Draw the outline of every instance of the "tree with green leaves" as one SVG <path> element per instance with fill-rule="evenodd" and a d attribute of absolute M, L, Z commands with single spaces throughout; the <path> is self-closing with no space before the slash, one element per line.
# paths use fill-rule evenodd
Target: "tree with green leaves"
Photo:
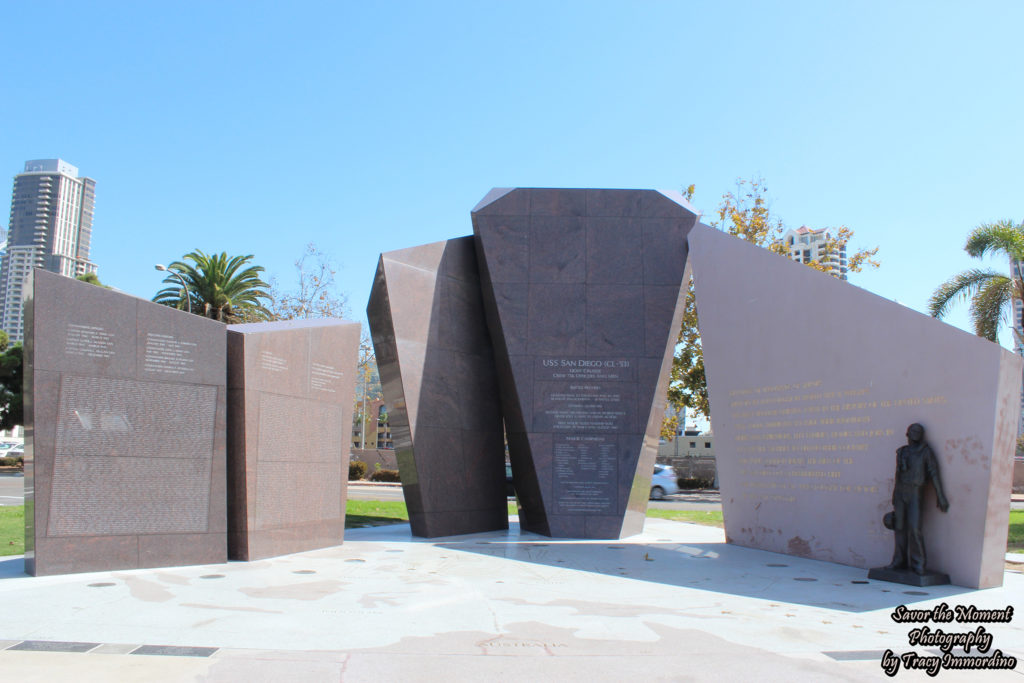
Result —
<path fill-rule="evenodd" d="M 95 272 L 90 272 L 78 276 L 74 279 L 108 289 L 112 288 L 102 283 Z"/>
<path fill-rule="evenodd" d="M 991 269 L 972 269 L 959 273 L 941 285 L 933 294 L 929 301 L 929 314 L 940 319 L 946 316 L 956 302 L 969 301 L 969 312 L 976 334 L 996 343 L 1000 327 L 1007 320 L 1012 309 L 1012 300 L 1024 298 L 1024 280 L 1020 263 L 1024 258 L 1024 223 L 1016 224 L 1008 220 L 992 223 L 983 223 L 973 230 L 968 237 L 965 250 L 971 257 L 980 258 L 990 255 L 1001 255 L 1011 260 L 1011 272 L 1010 276 Z M 1017 330 L 1011 325 L 1016 336 Z"/>
<path fill-rule="evenodd" d="M 190 306 L 192 312 L 212 319 L 228 323 L 259 321 L 271 318 L 271 313 L 263 304 L 270 301 L 269 285 L 259 277 L 264 270 L 262 266 L 249 265 L 254 255 L 228 257 L 226 253 L 208 255 L 199 249 L 183 256 L 184 260 L 171 263 L 166 269 L 178 275 L 170 274 L 163 281 L 167 286 L 155 295 L 152 301 L 184 310 Z M 183 279 L 187 293 L 183 289 L 177 275 Z"/>
<path fill-rule="evenodd" d="M 767 190 L 762 179 L 737 180 L 737 191 L 725 193 L 710 225 L 788 258 L 790 249 L 784 242 L 785 227 L 781 219 L 773 215 L 767 200 Z M 668 404 L 678 412 L 696 417 L 710 418 L 710 406 L 692 280 L 688 285 L 683 317 L 672 366 L 668 394 Z M 809 267 L 838 276 L 830 266 L 830 255 L 843 252 L 854 233 L 846 226 L 829 229 L 827 238 L 819 250 L 820 258 L 806 263 Z M 849 256 L 846 267 L 849 272 L 859 272 L 865 267 L 877 268 L 879 264 L 874 258 L 878 251 L 877 247 L 873 249 L 861 249 Z M 671 440 L 678 431 L 678 416 L 664 419 L 661 435 Z M 690 185 L 683 193 L 691 201 L 696 186 Z"/>
<path fill-rule="evenodd" d="M 24 423 L 23 410 L 23 346 L 18 343 L 0 353 L 0 430 L 9 430 L 16 426 Z"/>

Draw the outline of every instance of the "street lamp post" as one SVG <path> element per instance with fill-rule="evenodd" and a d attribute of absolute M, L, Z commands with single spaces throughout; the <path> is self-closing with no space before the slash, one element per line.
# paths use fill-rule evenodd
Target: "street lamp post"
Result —
<path fill-rule="evenodd" d="M 186 302 L 187 312 L 191 314 L 190 295 L 186 283 L 182 276 L 178 273 L 176 271 L 170 270 L 162 264 L 155 264 L 155 269 L 159 271 L 168 272 L 179 280 L 182 285 Z"/>
<path fill-rule="evenodd" d="M 369 349 L 365 345 L 360 348 L 363 354 L 362 363 L 362 397 L 360 450 L 365 449 L 366 435 L 365 436 L 366 420 L 367 386 L 367 379 L 368 369 L 367 364 L 369 357 Z"/>

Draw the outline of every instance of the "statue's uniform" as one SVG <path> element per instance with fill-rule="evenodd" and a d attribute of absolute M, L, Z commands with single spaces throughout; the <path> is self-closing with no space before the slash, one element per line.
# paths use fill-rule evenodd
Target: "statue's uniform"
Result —
<path fill-rule="evenodd" d="M 908 567 L 920 575 L 924 573 L 926 562 L 926 554 L 922 531 L 922 511 L 925 483 L 930 480 L 935 488 L 940 507 L 945 508 L 947 504 L 941 484 L 937 460 L 931 448 L 925 443 L 916 446 L 906 445 L 897 449 L 897 463 L 892 500 L 895 547 L 891 568 Z"/>

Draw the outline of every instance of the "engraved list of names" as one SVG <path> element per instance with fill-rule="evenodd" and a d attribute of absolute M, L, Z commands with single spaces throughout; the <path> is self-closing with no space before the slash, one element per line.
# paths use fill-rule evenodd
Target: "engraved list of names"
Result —
<path fill-rule="evenodd" d="M 114 356 L 114 335 L 101 326 L 68 323 L 65 344 L 65 354 L 84 356 L 95 358 L 109 358 Z"/>
<path fill-rule="evenodd" d="M 146 343 L 144 361 L 144 371 L 171 375 L 184 375 L 195 370 L 196 343 L 180 340 L 172 335 L 149 332 L 146 336 Z"/>
<path fill-rule="evenodd" d="M 343 373 L 331 365 L 316 362 L 312 362 L 310 366 L 310 388 L 313 390 L 335 393 L 338 382 L 343 376 Z"/>

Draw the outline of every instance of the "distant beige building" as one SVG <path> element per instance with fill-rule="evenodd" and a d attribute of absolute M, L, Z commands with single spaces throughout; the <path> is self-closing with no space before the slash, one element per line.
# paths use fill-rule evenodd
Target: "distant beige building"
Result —
<path fill-rule="evenodd" d="M 659 447 L 656 462 L 671 466 L 679 478 L 698 478 L 715 480 L 716 464 L 712 442 L 713 434 L 684 433 L 676 436 L 672 441 L 661 440 Z"/>
<path fill-rule="evenodd" d="M 354 414 L 352 433 L 352 448 L 357 449 L 363 448 L 368 449 L 393 449 L 392 437 L 388 420 L 388 412 L 387 407 L 383 399 L 367 400 L 366 413 L 366 437 L 364 442 L 362 436 L 363 425 L 359 415 L 360 411 L 358 406 Z"/>

